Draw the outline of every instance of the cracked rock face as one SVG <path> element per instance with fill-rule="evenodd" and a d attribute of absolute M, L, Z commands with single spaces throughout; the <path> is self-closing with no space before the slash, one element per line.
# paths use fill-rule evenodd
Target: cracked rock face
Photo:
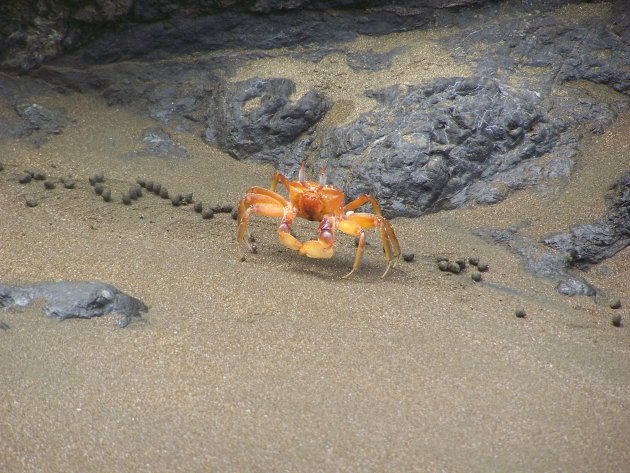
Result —
<path fill-rule="evenodd" d="M 321 93 L 310 91 L 295 101 L 289 98 L 295 91 L 295 84 L 289 79 L 253 79 L 247 81 L 229 84 L 215 94 L 215 101 L 209 112 L 208 122 L 209 126 L 206 132 L 206 139 L 210 142 L 216 141 L 219 146 L 237 159 L 248 159 L 260 162 L 278 162 L 286 152 L 290 152 L 289 145 L 321 119 L 330 106 L 330 102 Z"/>
<path fill-rule="evenodd" d="M 608 211 L 603 217 L 590 224 L 577 225 L 570 228 L 569 232 L 552 235 L 542 240 L 546 245 L 569 255 L 571 264 L 585 270 L 590 266 L 613 256 L 630 245 L 630 171 L 627 171 L 612 187 L 612 191 L 607 197 Z"/>
<path fill-rule="evenodd" d="M 559 130 L 550 121 L 540 97 L 533 92 L 514 89 L 488 77 L 445 78 L 427 86 L 394 86 L 371 94 L 381 104 L 375 111 L 365 114 L 353 123 L 326 131 L 322 155 L 329 160 L 331 180 L 343 188 L 351 199 L 364 192 L 375 195 L 388 215 L 418 216 L 424 213 L 459 207 L 469 201 L 488 204 L 504 200 L 509 190 L 534 183 L 544 176 L 566 177 L 572 168 L 571 154 L 561 155 L 545 165 L 535 163 L 535 159 L 548 152 L 558 144 Z"/>

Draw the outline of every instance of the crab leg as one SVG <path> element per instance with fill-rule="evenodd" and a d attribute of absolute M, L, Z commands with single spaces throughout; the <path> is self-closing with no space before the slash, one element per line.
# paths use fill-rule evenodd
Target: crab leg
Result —
<path fill-rule="evenodd" d="M 393 229 L 388 221 L 383 217 L 383 225 L 387 236 L 393 247 L 394 255 L 396 259 L 393 264 L 393 267 L 396 267 L 400 260 L 401 252 L 401 248 Z"/>
<path fill-rule="evenodd" d="M 379 216 L 382 216 L 381 210 L 379 205 L 374 197 L 370 195 L 365 194 L 361 194 L 361 195 L 352 201 L 345 205 L 344 209 L 344 213 L 350 211 L 354 210 L 366 203 L 370 203 L 372 207 L 375 214 Z"/>
<path fill-rule="evenodd" d="M 237 238 L 238 243 L 243 243 L 245 234 L 249 224 L 250 214 L 262 215 L 269 217 L 282 217 L 285 212 L 285 208 L 279 200 L 272 195 L 258 194 L 253 192 L 248 194 L 239 202 L 239 213 L 238 220 L 239 224 Z M 250 250 L 253 250 L 250 242 L 247 239 L 246 242 Z"/>
<path fill-rule="evenodd" d="M 270 186 L 271 191 L 275 191 L 276 188 L 279 181 L 287 188 L 288 191 L 289 187 L 289 183 L 287 179 L 284 175 L 277 171 L 274 174 L 272 182 L 271 187 Z"/>
<path fill-rule="evenodd" d="M 359 238 L 358 246 L 352 270 L 343 277 L 347 278 L 359 267 L 364 249 L 365 243 L 365 234 L 364 229 L 374 228 L 378 227 L 381 237 L 384 251 L 387 262 L 387 267 L 384 273 L 381 277 L 385 277 L 392 265 L 392 249 L 396 259 L 393 264 L 395 267 L 400 256 L 400 248 L 394 233 L 386 219 L 380 216 L 366 213 L 352 213 L 337 224 L 340 231 Z"/>
<path fill-rule="evenodd" d="M 264 195 L 270 197 L 279 202 L 284 206 L 288 204 L 288 202 L 283 196 L 272 190 L 258 186 L 254 186 L 249 189 L 246 193 L 245 199 L 249 194 Z"/>

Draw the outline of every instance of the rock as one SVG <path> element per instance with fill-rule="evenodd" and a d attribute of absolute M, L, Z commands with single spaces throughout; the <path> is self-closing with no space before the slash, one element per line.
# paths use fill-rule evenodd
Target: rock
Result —
<path fill-rule="evenodd" d="M 580 296 L 578 295 L 595 296 L 597 291 L 590 285 L 584 281 L 580 279 L 572 277 L 569 277 L 559 282 L 557 286 L 557 291 L 561 294 L 569 296 Z"/>
<path fill-rule="evenodd" d="M 289 98 L 295 91 L 295 84 L 289 79 L 277 78 L 275 79 L 254 79 L 228 84 L 217 93 L 208 118 L 208 128 L 205 135 L 208 142 L 216 142 L 218 146 L 237 159 L 247 159 L 259 162 L 268 162 L 277 163 L 289 158 L 292 152 L 291 146 L 300 135 L 308 130 L 323 117 L 331 103 L 320 93 L 311 91 L 294 101 Z"/>
<path fill-rule="evenodd" d="M 167 130 L 203 132 L 207 142 L 217 145 L 238 159 L 271 162 L 282 170 L 305 158 L 328 160 L 329 180 L 346 191 L 348 199 L 363 193 L 375 194 L 387 215 L 415 215 L 477 203 L 491 204 L 506 198 L 512 190 L 571 175 L 579 137 L 584 129 L 600 134 L 628 104 L 629 82 L 630 5 L 621 1 L 591 5 L 591 14 L 568 19 L 557 9 L 566 1 L 491 2 L 423 0 L 399 0 L 391 5 L 373 0 L 258 0 L 254 2 L 190 1 L 183 6 L 168 0 L 152 2 L 90 0 L 70 5 L 60 0 L 50 0 L 43 6 L 36 2 L 3 2 L 0 6 L 0 67 L 25 71 L 44 65 L 23 76 L 0 75 L 0 104 L 6 112 L 0 119 L 0 134 L 15 137 L 62 132 L 69 122 L 63 111 L 43 107 L 36 98 L 72 91 L 100 94 L 108 103 L 138 106 L 162 125 L 146 129 L 140 137 L 145 149 L 125 156 L 187 157 L 187 153 Z M 405 51 L 403 46 L 385 51 L 358 51 L 343 44 L 362 35 L 378 35 L 428 26 L 457 25 L 442 39 L 455 55 L 476 71 L 469 77 L 450 77 L 414 84 L 401 84 L 367 92 L 377 105 L 354 121 L 333 126 L 321 120 L 332 105 L 324 93 L 313 90 L 294 98 L 296 86 L 286 77 L 228 82 L 240 64 L 258 58 L 291 58 L 316 62 L 329 55 L 342 55 L 352 70 L 380 70 Z M 545 252 L 516 237 L 515 247 L 534 270 L 553 278 L 566 277 L 566 254 L 577 267 L 596 263 L 627 246 L 627 205 L 622 203 L 627 181 L 616 189 L 620 204 L 599 221 L 548 240 L 559 252 Z M 608 85 L 621 93 L 608 101 L 579 87 L 580 81 Z M 465 6 L 473 3 L 485 3 L 480 9 Z"/>
<path fill-rule="evenodd" d="M 351 40 L 358 34 L 383 34 L 395 31 L 402 31 L 432 22 L 438 10 L 483 2 L 484 0 L 451 0 L 397 1 L 401 5 L 408 3 L 411 8 L 407 9 L 387 7 L 374 0 L 328 0 L 316 2 L 309 0 L 262 0 L 243 2 L 214 0 L 177 2 L 165 0 L 158 1 L 132 0 L 91 0 L 75 3 L 58 0 L 48 0 L 45 7 L 31 2 L 1 2 L 0 8 L 0 67 L 21 72 L 32 70 L 43 63 L 90 42 L 89 51 L 83 59 L 96 62 L 129 60 L 135 58 L 153 59 L 168 57 L 176 52 L 188 54 L 204 50 L 241 47 L 268 49 L 322 41 L 326 39 Z M 380 10 L 377 15 L 357 15 L 353 9 L 366 7 Z"/>
<path fill-rule="evenodd" d="M 557 291 L 563 295 L 572 296 L 580 295 L 593 296 L 597 295 L 597 289 L 583 279 L 570 273 L 569 261 L 565 254 L 553 251 L 534 241 L 530 238 L 520 233 L 517 227 L 505 229 L 493 229 L 485 228 L 473 230 L 473 233 L 489 243 L 499 244 L 506 247 L 512 252 L 520 257 L 526 270 L 539 277 L 543 277 L 555 282 Z M 482 262 L 478 262 L 477 269 L 481 265 L 486 265 Z"/>
<path fill-rule="evenodd" d="M 0 285 L 0 309 L 8 309 L 30 305 L 36 298 L 44 301 L 44 313 L 48 316 L 55 317 L 61 320 L 69 318 L 88 318 L 110 314 L 120 315 L 118 323 L 119 327 L 126 327 L 132 319 L 141 318 L 141 314 L 148 311 L 147 306 L 141 301 L 122 292 L 112 285 L 98 282 L 47 282 L 20 286 Z"/>
<path fill-rule="evenodd" d="M 607 85 L 622 93 L 630 94 L 630 76 L 627 72 L 630 61 L 627 52 L 630 21 L 630 3 L 623 1 L 614 1 L 612 6 L 601 4 L 605 8 L 610 8 L 610 13 L 600 10 L 601 14 L 586 15 L 581 18 L 567 18 L 562 15 L 550 15 L 543 4 L 534 5 L 528 15 L 499 17 L 489 21 L 484 18 L 483 27 L 475 30 L 474 41 L 470 41 L 467 30 L 449 39 L 449 44 L 457 46 L 458 55 L 463 58 L 478 51 L 479 43 L 485 44 L 484 54 L 477 60 L 478 72 L 493 76 L 500 76 L 519 67 L 532 67 L 547 80 L 552 76 L 554 81 L 569 81 L 584 80 Z M 548 7 L 555 8 L 551 1 Z"/>
<path fill-rule="evenodd" d="M 552 150 L 558 139 L 557 132 L 550 122 L 542 99 L 531 91 L 513 88 L 504 83 L 485 77 L 453 77 L 422 85 L 399 85 L 369 92 L 369 96 L 377 100 L 380 106 L 373 111 L 363 114 L 355 122 L 325 130 L 322 146 L 322 156 L 329 162 L 329 179 L 343 188 L 350 200 L 365 192 L 374 195 L 387 215 L 417 216 L 429 212 L 460 207 L 470 201 L 489 204 L 503 200 L 511 189 L 538 182 L 545 172 L 545 166 L 532 166 L 536 158 Z"/>
<path fill-rule="evenodd" d="M 560 251 L 569 256 L 569 263 L 582 269 L 586 269 L 590 266 L 614 255 L 630 245 L 630 169 L 613 185 L 611 191 L 607 197 L 608 212 L 601 218 L 590 224 L 582 224 L 571 227 L 568 233 L 555 234 L 543 239 L 543 243 L 550 247 Z"/>
<path fill-rule="evenodd" d="M 68 120 L 62 111 L 49 108 L 34 102 L 24 100 L 19 102 L 15 105 L 15 109 L 18 115 L 27 123 L 29 128 L 33 131 L 40 130 L 48 134 L 59 134 L 66 125 Z"/>
<path fill-rule="evenodd" d="M 0 119 L 0 136 L 7 136 L 11 138 L 18 138 L 29 137 L 32 144 L 37 147 L 45 143 L 51 134 L 60 134 L 68 123 L 68 119 L 64 111 L 48 107 L 39 103 L 39 98 L 54 93 L 53 87 L 41 81 L 35 81 L 30 78 L 18 78 L 7 75 L 0 75 L 0 102 L 5 108 L 5 112 Z M 2 42 L 0 37 L 0 51 L 2 48 Z"/>

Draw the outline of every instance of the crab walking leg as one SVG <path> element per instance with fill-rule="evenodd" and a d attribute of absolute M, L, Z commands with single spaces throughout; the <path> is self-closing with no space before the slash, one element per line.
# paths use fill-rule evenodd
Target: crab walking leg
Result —
<path fill-rule="evenodd" d="M 381 277 L 385 277 L 392 265 L 392 246 L 394 254 L 397 258 L 393 265 L 396 264 L 400 255 L 400 247 L 391 227 L 385 218 L 376 215 L 364 213 L 354 213 L 346 216 L 346 218 L 338 224 L 339 230 L 356 237 L 359 237 L 359 243 L 353 267 L 351 271 L 344 278 L 348 277 L 359 267 L 365 243 L 365 234 L 364 229 L 374 228 L 378 228 L 381 236 L 385 257 L 387 262 L 387 266 L 385 271 Z"/>
<path fill-rule="evenodd" d="M 349 278 L 359 266 L 361 261 L 365 246 L 366 237 L 365 232 L 360 224 L 349 219 L 339 221 L 337 226 L 340 231 L 355 237 L 359 238 L 353 266 L 351 271 L 342 277 L 345 279 Z"/>
<path fill-rule="evenodd" d="M 279 202 L 285 207 L 288 203 L 288 202 L 283 196 L 272 190 L 258 186 L 254 186 L 249 189 L 246 193 L 245 200 L 248 195 L 252 194 L 259 195 L 264 195 L 270 197 Z"/>
<path fill-rule="evenodd" d="M 276 204 L 284 207 L 288 205 L 287 200 L 281 195 L 267 189 L 255 186 L 248 190 L 244 197 L 239 203 L 238 219 L 239 227 L 239 233 L 240 235 L 241 222 L 247 208 L 256 203 L 264 203 L 272 205 Z M 247 224 L 246 222 L 243 232 L 247 229 Z M 251 250 L 251 245 L 248 244 Z"/>
<path fill-rule="evenodd" d="M 287 189 L 288 191 L 289 187 L 289 183 L 287 179 L 284 175 L 277 171 L 274 174 L 272 182 L 271 187 L 270 186 L 271 191 L 275 191 L 276 188 L 279 180 Z"/>
<path fill-rule="evenodd" d="M 318 234 L 318 239 L 305 242 L 299 249 L 299 254 L 305 256 L 312 258 L 332 258 L 334 251 L 333 246 L 334 238 L 335 218 L 331 216 L 325 216 L 322 220 L 317 230 Z"/>
<path fill-rule="evenodd" d="M 269 196 L 253 194 L 248 194 L 245 198 L 241 200 L 239 207 L 239 223 L 237 241 L 240 243 L 246 242 L 250 250 L 254 251 L 250 242 L 244 238 L 246 232 L 249 224 L 250 214 L 262 215 L 269 217 L 282 217 L 285 211 L 284 207 L 278 202 Z"/>
<path fill-rule="evenodd" d="M 371 204 L 374 213 L 379 216 L 383 216 L 382 215 L 379 204 L 373 196 L 365 194 L 361 194 L 360 196 L 355 199 L 344 206 L 344 213 L 354 210 L 368 202 Z"/>
<path fill-rule="evenodd" d="M 392 267 L 396 267 L 399 262 L 401 254 L 401 248 L 393 229 L 388 221 L 383 217 L 383 222 L 385 231 L 393 247 L 394 255 L 396 259 Z"/>

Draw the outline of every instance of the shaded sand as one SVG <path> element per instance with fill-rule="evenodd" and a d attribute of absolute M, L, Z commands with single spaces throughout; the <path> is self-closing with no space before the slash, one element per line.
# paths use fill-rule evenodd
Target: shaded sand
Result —
<path fill-rule="evenodd" d="M 141 130 L 155 124 L 126 109 L 107 108 L 99 99 L 75 95 L 45 99 L 64 106 L 74 123 L 39 149 L 8 139 L 0 140 L 0 155 L 6 169 L 0 173 L 0 284 L 52 280 L 102 280 L 144 301 L 151 307 L 144 321 L 119 330 L 113 317 L 59 322 L 46 318 L 35 308 L 0 313 L 0 320 L 11 328 L 0 333 L 0 472 L 337 471 L 621 471 L 630 464 L 630 331 L 610 325 L 613 310 L 586 297 L 566 298 L 556 293 L 552 283 L 524 272 L 517 257 L 470 234 L 472 227 L 532 223 L 525 231 L 533 236 L 559 230 L 584 219 L 584 206 L 590 205 L 587 220 L 603 211 L 603 194 L 627 164 L 629 117 L 624 116 L 602 136 L 585 140 L 576 175 L 570 183 L 549 183 L 545 189 L 520 191 L 501 204 L 392 221 L 404 250 L 416 256 L 380 280 L 384 264 L 377 236 L 372 232 L 362 266 L 351 281 L 339 279 L 351 267 L 355 248 L 352 238 L 339 235 L 336 256 L 330 260 L 309 260 L 279 246 L 273 220 L 260 218 L 251 222 L 259 253 L 246 253 L 235 243 L 236 224 L 227 213 L 203 221 L 190 206 L 177 208 L 151 194 L 126 207 L 119 198 L 138 176 L 157 180 L 174 192 L 191 192 L 204 203 L 234 204 L 248 186 L 268 184 L 273 168 L 237 162 L 191 136 L 172 133 L 190 152 L 191 159 L 168 160 L 146 157 L 123 161 L 117 157 L 136 149 Z M 630 305 L 628 248 L 587 275 L 609 297 L 622 299 L 624 314 Z M 459 275 L 440 273 L 434 261 L 438 253 L 453 257 L 477 255 L 491 265 L 482 283 L 473 283 L 469 272 Z M 21 186 L 16 179 L 23 169 L 39 169 L 52 176 L 75 175 L 78 188 L 45 191 L 40 181 Z M 88 187 L 87 176 L 102 170 L 116 202 L 106 204 Z M 310 238 L 317 225 L 303 221 L 295 228 L 300 238 Z M 40 201 L 36 208 L 26 208 L 26 197 Z M 523 320 L 513 314 L 519 306 L 527 310 Z"/>

